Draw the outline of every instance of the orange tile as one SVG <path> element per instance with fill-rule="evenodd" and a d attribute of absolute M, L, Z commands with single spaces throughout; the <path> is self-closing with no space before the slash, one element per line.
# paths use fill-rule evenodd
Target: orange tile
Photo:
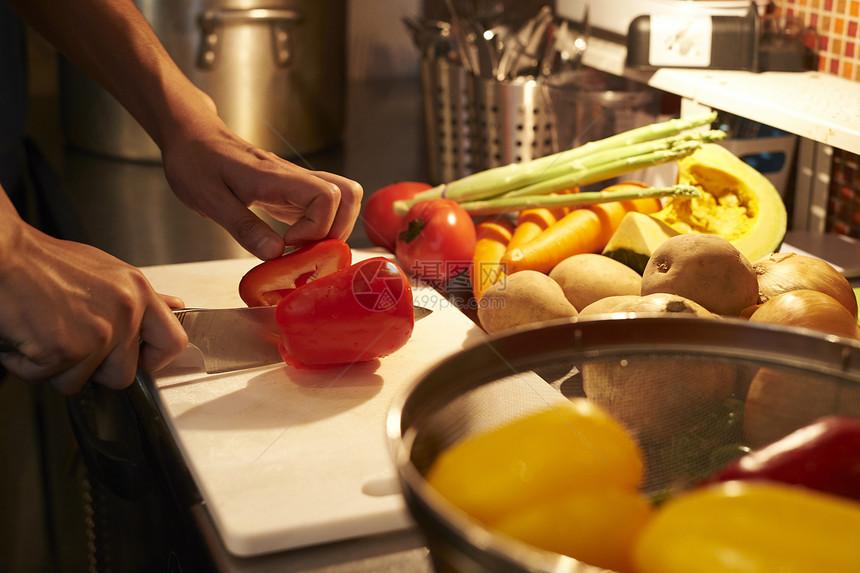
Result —
<path fill-rule="evenodd" d="M 857 17 L 860 16 L 860 0 L 851 0 L 849 7 L 848 14 L 853 17 Z"/>
<path fill-rule="evenodd" d="M 833 33 L 840 35 L 844 34 L 845 22 L 844 18 L 838 17 L 834 19 Z"/>

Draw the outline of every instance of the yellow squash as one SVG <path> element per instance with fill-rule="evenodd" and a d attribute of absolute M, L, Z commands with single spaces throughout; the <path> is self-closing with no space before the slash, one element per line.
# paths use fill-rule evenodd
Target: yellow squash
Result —
<path fill-rule="evenodd" d="M 750 262 L 754 262 L 778 249 L 785 235 L 787 224 L 787 212 L 779 193 L 766 177 L 719 144 L 709 143 L 703 145 L 691 155 L 679 161 L 679 183 L 698 187 L 703 192 L 701 198 L 671 198 L 661 211 L 653 215 L 681 233 L 700 233 L 720 235 L 731 242 Z"/>

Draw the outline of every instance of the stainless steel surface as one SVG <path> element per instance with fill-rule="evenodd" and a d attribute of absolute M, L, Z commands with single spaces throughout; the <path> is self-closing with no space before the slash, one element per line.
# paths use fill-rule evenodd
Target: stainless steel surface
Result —
<path fill-rule="evenodd" d="M 279 330 L 275 320 L 275 306 L 223 309 L 186 309 L 173 311 L 188 335 L 189 344 L 201 352 L 206 371 L 210 374 L 238 370 L 277 363 L 282 360 L 278 351 Z"/>
<path fill-rule="evenodd" d="M 518 163 L 541 157 L 553 152 L 554 148 L 553 133 L 553 119 L 547 95 L 541 82 L 528 77 L 518 77 L 512 80 L 500 81 L 493 79 L 472 78 L 470 85 L 472 92 L 472 164 L 474 172 L 514 163 Z"/>
<path fill-rule="evenodd" d="M 474 171 L 472 164 L 472 145 L 467 84 L 467 74 L 464 68 L 444 58 L 422 58 L 421 68 L 424 105 L 425 131 L 427 138 L 427 153 L 430 170 L 430 182 L 434 184 L 446 183 L 463 177 L 470 174 Z"/>
<path fill-rule="evenodd" d="M 607 409 L 622 421 L 642 449 L 647 468 L 641 488 L 646 495 L 659 494 L 693 485 L 744 450 L 753 412 L 743 408 L 760 373 L 772 375 L 774 397 L 754 397 L 759 428 L 781 428 L 776 439 L 821 416 L 832 414 L 860 416 L 860 342 L 806 330 L 751 323 L 743 320 L 640 316 L 634 319 L 563 321 L 542 328 L 524 329 L 492 339 L 449 358 L 401 393 L 391 407 L 387 426 L 391 449 L 396 454 L 399 476 L 410 511 L 426 535 L 434 559 L 444 572 L 520 572 L 599 571 L 570 558 L 534 548 L 495 534 L 448 504 L 423 477 L 441 451 L 458 441 L 569 397 L 588 397 L 588 376 L 607 376 L 625 387 L 614 386 L 616 393 L 632 399 L 629 404 L 618 398 Z M 717 401 L 697 401 L 708 389 L 707 378 L 727 387 Z M 781 390 L 794 387 L 796 404 Z"/>
<path fill-rule="evenodd" d="M 788 231 L 785 236 L 783 249 L 793 250 L 811 255 L 825 260 L 839 270 L 849 281 L 854 286 L 860 286 L 860 240 L 844 235 L 803 231 Z"/>
<path fill-rule="evenodd" d="M 267 3 L 190 0 L 171 2 L 160 0 L 137 0 L 137 5 L 173 59 L 192 82 L 213 98 L 222 118 L 229 127 L 250 142 L 286 158 L 320 150 L 335 143 L 341 137 L 344 123 L 346 12 L 345 0 L 279 0 Z M 125 159 L 160 161 L 160 152 L 150 138 L 112 97 L 65 60 L 60 61 L 63 127 L 70 142 L 82 149 Z"/>

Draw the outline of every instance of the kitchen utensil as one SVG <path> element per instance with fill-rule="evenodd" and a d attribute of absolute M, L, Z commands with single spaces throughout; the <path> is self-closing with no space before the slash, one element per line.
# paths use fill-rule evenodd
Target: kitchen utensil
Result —
<path fill-rule="evenodd" d="M 553 150 L 552 125 L 548 101 L 541 82 L 530 77 L 520 76 L 513 79 L 501 81 L 496 79 L 470 78 L 470 122 L 472 169 L 478 171 L 537 158 L 548 154 Z"/>
<path fill-rule="evenodd" d="M 506 75 L 511 78 L 525 73 L 532 75 L 538 68 L 540 62 L 539 57 L 543 52 L 542 48 L 548 41 L 547 32 L 553 20 L 553 13 L 551 7 L 545 5 L 530 21 L 531 25 L 527 30 L 523 30 L 523 36 L 518 35 L 514 45 L 518 48 L 512 58 L 509 71 L 499 70 L 498 79 L 503 79 Z"/>
<path fill-rule="evenodd" d="M 429 286 L 417 282 L 413 287 L 413 303 L 434 310 L 431 316 L 417 322 L 410 340 L 400 350 L 378 361 L 325 369 L 295 369 L 282 364 L 215 375 L 206 374 L 179 361 L 152 375 L 147 383 L 178 448 L 223 546 L 233 555 L 249 556 L 413 527 L 398 489 L 384 434 L 385 415 L 395 393 L 445 357 L 482 340 L 485 335 L 475 323 Z M 157 292 L 170 292 L 194 307 L 230 307 L 242 304 L 234 285 L 257 261 L 247 258 L 142 268 L 144 273 Z M 353 250 L 353 261 L 380 255 L 378 250 Z"/>
<path fill-rule="evenodd" d="M 189 337 L 189 343 L 202 353 L 206 371 L 211 374 L 238 370 L 282 362 L 278 349 L 279 330 L 275 320 L 275 305 L 261 307 L 243 307 L 227 309 L 187 309 L 173 311 L 176 315 Z M 414 317 L 416 321 L 428 316 L 433 310 L 419 306 L 413 306 Z"/>
<path fill-rule="evenodd" d="M 445 58 L 423 58 L 421 62 L 422 92 L 424 111 L 426 145 L 431 183 L 440 184 L 455 180 L 472 173 L 471 131 L 469 122 L 468 75 L 464 68 L 457 62 L 453 62 Z"/>
<path fill-rule="evenodd" d="M 206 372 L 210 374 L 228 372 L 272 364 L 283 361 L 278 351 L 279 330 L 275 320 L 275 305 L 261 307 L 243 307 L 224 309 L 212 309 L 194 308 L 173 310 L 187 334 L 190 345 L 201 353 Z M 433 310 L 419 306 L 413 306 L 415 321 L 419 320 L 431 314 Z M 0 337 L 0 352 L 16 350 L 14 346 Z"/>
<path fill-rule="evenodd" d="M 638 127 L 652 124 L 657 121 L 659 109 L 659 92 L 647 85 L 589 68 L 563 70 L 543 81 L 547 113 L 552 130 L 552 153 L 577 147 L 591 141 L 596 141 Z M 640 170 L 626 175 L 625 179 L 645 180 L 654 173 L 646 170 Z M 600 190 L 618 179 L 614 179 L 587 186 L 587 190 Z"/>
<path fill-rule="evenodd" d="M 206 372 L 211 374 L 238 370 L 271 364 L 282 361 L 278 349 L 279 332 L 275 319 L 275 306 L 221 309 L 185 309 L 173 311 L 188 335 L 189 343 L 202 354 Z"/>
<path fill-rule="evenodd" d="M 594 385 L 611 384 L 616 391 L 614 405 L 603 406 L 624 423 L 642 449 L 647 467 L 641 490 L 656 497 L 692 486 L 732 458 L 740 456 L 763 431 L 772 433 L 767 439 L 777 439 L 820 416 L 838 413 L 860 417 L 860 343 L 807 330 L 752 323 L 743 320 L 638 315 L 615 315 L 554 323 L 494 337 L 443 361 L 396 397 L 389 412 L 387 431 L 407 506 L 427 538 L 432 558 L 439 572 L 560 572 L 597 573 L 597 569 L 570 558 L 537 549 L 493 533 L 442 499 L 423 477 L 438 455 L 452 444 L 538 408 L 574 397 L 595 396 Z M 769 376 L 767 391 L 754 392 L 760 374 Z"/>

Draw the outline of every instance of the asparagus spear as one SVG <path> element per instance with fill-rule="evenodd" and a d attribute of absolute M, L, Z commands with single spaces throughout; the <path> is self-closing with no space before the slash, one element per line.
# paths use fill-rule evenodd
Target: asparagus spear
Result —
<path fill-rule="evenodd" d="M 596 182 L 653 165 L 678 159 L 692 152 L 704 141 L 713 141 L 726 136 L 722 131 L 683 133 L 688 130 L 711 124 L 717 114 L 711 113 L 700 117 L 674 119 L 641 127 L 571 149 L 523 163 L 512 164 L 479 172 L 417 194 L 413 199 L 394 202 L 395 213 L 403 214 L 416 202 L 432 198 L 445 197 L 462 203 L 506 195 L 520 195 L 552 192 L 578 185 Z"/>
<path fill-rule="evenodd" d="M 696 187 L 687 185 L 676 185 L 668 187 L 646 187 L 621 191 L 604 192 L 606 191 L 576 193 L 560 195 L 531 195 L 504 197 L 493 199 L 464 202 L 459 204 L 469 213 L 475 216 L 510 212 L 539 207 L 574 207 L 614 201 L 623 201 L 655 197 L 673 196 L 700 197 L 701 193 Z"/>

